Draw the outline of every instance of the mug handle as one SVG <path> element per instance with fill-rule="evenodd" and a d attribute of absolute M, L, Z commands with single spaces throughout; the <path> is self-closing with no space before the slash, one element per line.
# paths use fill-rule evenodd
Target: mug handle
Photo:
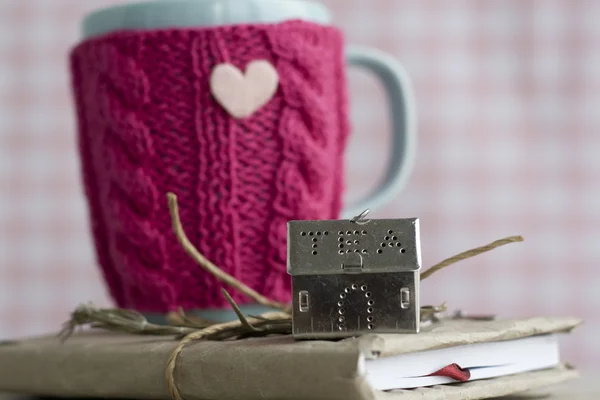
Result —
<path fill-rule="evenodd" d="M 375 209 L 391 202 L 398 193 L 403 189 L 409 178 L 414 162 L 416 150 L 416 107 L 411 82 L 404 68 L 391 56 L 383 52 L 369 48 L 349 46 L 346 51 L 346 60 L 348 65 L 365 68 L 377 76 L 382 83 L 385 90 L 389 105 L 389 110 L 392 120 L 392 131 L 391 158 L 383 181 L 371 194 L 355 203 L 344 208 L 342 218 L 346 219 L 355 217 L 367 209 Z"/>

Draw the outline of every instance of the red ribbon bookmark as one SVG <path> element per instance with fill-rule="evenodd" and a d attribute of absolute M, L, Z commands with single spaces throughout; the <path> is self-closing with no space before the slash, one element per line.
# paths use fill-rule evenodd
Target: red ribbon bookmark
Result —
<path fill-rule="evenodd" d="M 460 382 L 465 382 L 469 380 L 471 375 L 469 370 L 461 368 L 460 366 L 454 363 L 444 367 L 441 369 L 427 376 L 439 376 L 448 377 Z"/>

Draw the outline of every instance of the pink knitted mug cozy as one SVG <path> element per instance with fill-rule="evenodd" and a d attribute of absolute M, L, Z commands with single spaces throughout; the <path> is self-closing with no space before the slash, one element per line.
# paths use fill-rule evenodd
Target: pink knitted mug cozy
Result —
<path fill-rule="evenodd" d="M 262 294 L 281 302 L 290 302 L 290 279 L 286 272 L 286 222 L 293 219 L 333 219 L 339 217 L 343 191 L 343 155 L 348 134 L 343 37 L 338 29 L 298 20 L 274 24 L 249 24 L 204 28 L 114 32 L 84 41 L 70 53 L 83 176 L 98 262 L 117 306 L 148 312 L 168 312 L 177 308 L 202 309 L 227 306 L 218 281 L 198 266 L 183 251 L 173 233 L 165 194 L 172 192 L 178 196 L 182 224 L 193 244 L 212 262 Z M 242 71 L 254 60 L 265 60 L 276 69 L 279 79 L 277 90 L 270 100 L 247 118 L 233 118 L 211 93 L 210 78 L 215 66 L 227 62 Z M 235 302 L 246 305 L 251 300 L 231 290 Z"/>

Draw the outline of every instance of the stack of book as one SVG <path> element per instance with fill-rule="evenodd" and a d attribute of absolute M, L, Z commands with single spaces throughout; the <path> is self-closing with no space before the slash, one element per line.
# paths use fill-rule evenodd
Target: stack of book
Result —
<path fill-rule="evenodd" d="M 577 371 L 560 360 L 559 338 L 571 332 L 582 321 L 572 318 L 532 318 L 530 319 L 482 321 L 459 319 L 444 319 L 425 328 L 418 334 L 373 334 L 337 341 L 296 341 L 290 336 L 275 336 L 221 342 L 205 341 L 194 342 L 185 347 L 178 359 L 174 374 L 175 382 L 185 400 L 217 399 L 267 399 L 280 400 L 291 399 L 332 400 L 375 399 L 422 400 L 435 399 L 462 400 L 491 398 L 540 388 L 578 377 Z M 165 364 L 177 342 L 172 338 L 89 330 L 75 334 L 63 343 L 55 336 L 0 343 L 0 392 L 63 397 L 165 399 L 171 397 L 165 378 Z"/>

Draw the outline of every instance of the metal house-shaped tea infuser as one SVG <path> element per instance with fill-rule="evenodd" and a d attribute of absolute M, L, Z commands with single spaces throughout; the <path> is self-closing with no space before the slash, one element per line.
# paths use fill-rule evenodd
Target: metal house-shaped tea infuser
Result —
<path fill-rule="evenodd" d="M 419 219 L 365 219 L 367 211 L 350 220 L 289 221 L 288 226 L 288 260 L 287 269 L 292 278 L 293 308 L 293 334 L 295 338 L 307 339 L 345 337 L 368 333 L 418 333 L 420 316 L 419 287 L 421 262 L 419 228 Z"/>

